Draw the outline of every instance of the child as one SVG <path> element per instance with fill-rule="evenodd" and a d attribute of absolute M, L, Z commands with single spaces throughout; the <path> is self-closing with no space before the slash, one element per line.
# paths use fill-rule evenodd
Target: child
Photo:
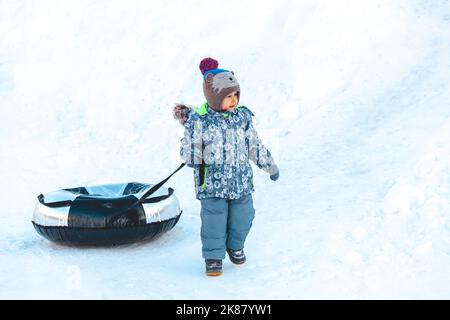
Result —
<path fill-rule="evenodd" d="M 202 255 L 205 260 L 207 276 L 217 276 L 222 274 L 222 262 L 227 252 L 232 263 L 241 264 L 245 262 L 244 243 L 252 224 L 255 212 L 251 193 L 254 191 L 252 170 L 249 158 L 260 168 L 269 173 L 271 180 L 276 181 L 279 176 L 279 170 L 270 153 L 261 142 L 252 123 L 253 113 L 246 107 L 238 105 L 240 94 L 240 87 L 233 72 L 218 68 L 218 62 L 211 58 L 204 58 L 199 65 L 203 76 L 203 91 L 207 101 L 199 108 L 193 110 L 183 105 L 175 105 L 174 116 L 186 127 L 180 153 L 188 166 L 194 168 L 194 176 L 196 197 L 201 203 L 201 227 Z"/>

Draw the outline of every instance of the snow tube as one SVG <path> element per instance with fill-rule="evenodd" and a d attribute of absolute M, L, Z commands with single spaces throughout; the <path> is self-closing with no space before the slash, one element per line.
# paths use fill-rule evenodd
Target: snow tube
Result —
<path fill-rule="evenodd" d="M 35 209 L 32 223 L 38 233 L 49 240 L 68 245 L 116 245 L 151 239 L 173 228 L 179 220 L 182 212 L 177 198 L 172 188 L 164 188 L 160 186 L 163 182 L 158 185 L 145 184 L 136 182 L 129 183 L 102 185 L 64 189 L 38 196 L 38 202 Z"/>

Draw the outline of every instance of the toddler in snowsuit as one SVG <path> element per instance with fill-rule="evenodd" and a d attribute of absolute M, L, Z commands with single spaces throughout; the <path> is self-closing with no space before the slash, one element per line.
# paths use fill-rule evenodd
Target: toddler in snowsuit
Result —
<path fill-rule="evenodd" d="M 180 153 L 187 166 L 194 168 L 194 176 L 196 197 L 201 203 L 201 228 L 202 254 L 206 264 L 206 273 L 211 276 L 222 274 L 222 262 L 227 252 L 231 261 L 236 264 L 245 263 L 244 243 L 252 224 L 255 212 L 251 193 L 254 191 L 252 170 L 249 158 L 260 168 L 267 172 L 274 182 L 279 178 L 279 170 L 270 153 L 261 142 L 252 123 L 253 114 L 247 107 L 239 105 L 240 87 L 233 72 L 218 68 L 218 61 L 205 57 L 200 64 L 200 69 L 203 75 L 203 91 L 207 101 L 200 107 L 194 110 L 183 105 L 175 105 L 174 116 L 186 128 Z"/>

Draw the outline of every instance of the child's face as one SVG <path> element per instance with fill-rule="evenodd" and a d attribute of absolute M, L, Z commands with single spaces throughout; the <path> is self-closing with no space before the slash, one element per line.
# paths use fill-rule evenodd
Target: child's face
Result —
<path fill-rule="evenodd" d="M 230 111 L 234 109 L 235 106 L 236 108 L 238 101 L 238 95 L 237 91 L 234 91 L 226 96 L 222 102 L 222 110 L 225 111 Z"/>

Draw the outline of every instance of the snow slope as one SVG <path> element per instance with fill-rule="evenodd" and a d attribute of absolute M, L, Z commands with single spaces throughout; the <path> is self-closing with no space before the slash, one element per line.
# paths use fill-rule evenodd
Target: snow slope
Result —
<path fill-rule="evenodd" d="M 450 299 L 450 293 L 450 69 L 450 3 L 444 0 L 348 1 L 229 1 L 226 5 L 219 1 L 126 2 L 87 1 L 0 1 L 0 177 L 2 181 L 0 224 L 0 298 L 121 299 Z M 167 183 L 175 189 L 185 212 L 174 229 L 153 241 L 114 248 L 81 248 L 58 246 L 40 237 L 30 224 L 37 194 L 80 185 L 133 181 L 156 183 L 179 165 L 178 148 L 183 129 L 172 119 L 170 108 L 176 101 L 196 105 L 203 102 L 198 61 L 207 56 L 218 58 L 222 67 L 234 70 L 242 86 L 241 103 L 249 106 L 255 114 L 257 130 L 281 166 L 281 178 L 275 183 L 254 166 L 256 187 L 254 198 L 257 215 L 246 245 L 248 262 L 239 268 L 226 261 L 222 278 L 205 278 L 201 258 L 199 204 L 194 197 L 192 172 L 187 167 Z"/>

